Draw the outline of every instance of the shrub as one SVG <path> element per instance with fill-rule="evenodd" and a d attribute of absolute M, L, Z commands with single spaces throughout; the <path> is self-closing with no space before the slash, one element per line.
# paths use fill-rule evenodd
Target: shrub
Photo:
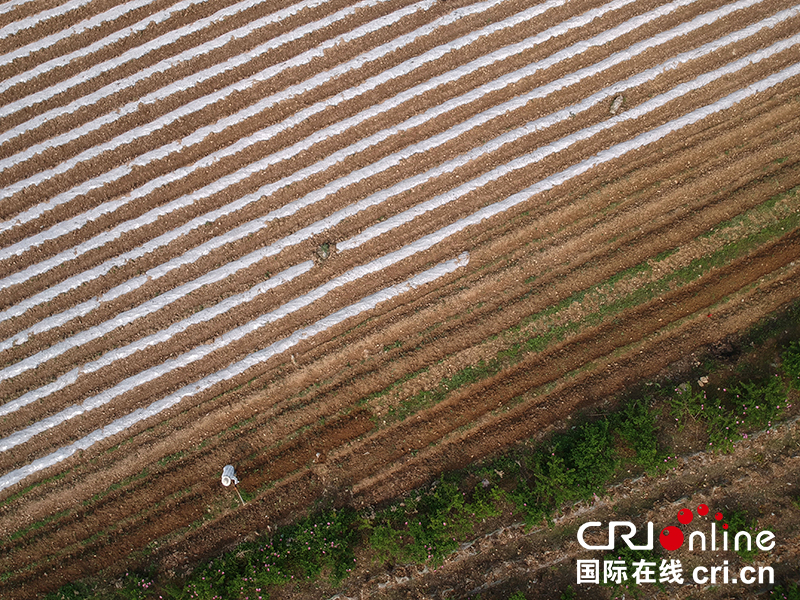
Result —
<path fill-rule="evenodd" d="M 736 404 L 740 404 L 740 414 L 741 424 L 749 428 L 758 429 L 770 426 L 783 410 L 787 400 L 786 389 L 782 381 L 777 377 L 772 377 L 764 381 L 756 382 L 742 382 L 733 390 L 738 400 Z"/>
<path fill-rule="evenodd" d="M 796 389 L 800 389 L 800 342 L 793 341 L 782 355 L 783 370 L 790 379 L 790 385 Z"/>
<path fill-rule="evenodd" d="M 629 402 L 614 418 L 614 427 L 619 434 L 631 447 L 636 453 L 635 462 L 647 471 L 653 473 L 663 471 L 664 459 L 658 448 L 656 416 L 650 409 L 647 401 L 643 399 L 637 399 Z"/>
<path fill-rule="evenodd" d="M 726 515 L 725 521 L 729 526 L 728 532 L 729 538 L 729 548 L 735 548 L 734 542 L 736 533 L 743 531 L 750 532 L 752 541 L 750 550 L 748 550 L 747 545 L 743 544 L 736 552 L 743 560 L 748 561 L 752 560 L 759 552 L 755 544 L 755 535 L 757 531 L 757 520 L 754 518 L 750 518 L 746 511 L 738 510 Z"/>
<path fill-rule="evenodd" d="M 611 422 L 606 418 L 595 422 L 583 424 L 564 434 L 556 436 L 549 448 L 541 448 L 527 457 L 520 459 L 524 468 L 516 488 L 510 495 L 523 515 L 528 526 L 533 527 L 544 519 L 550 519 L 553 512 L 565 503 L 591 498 L 593 494 L 601 490 L 617 469 L 619 462 L 611 434 Z"/>
<path fill-rule="evenodd" d="M 800 585 L 794 582 L 789 582 L 787 586 L 778 585 L 774 589 L 770 591 L 770 598 L 776 600 L 800 600 Z"/>
<path fill-rule="evenodd" d="M 566 439 L 566 444 L 569 448 L 569 456 L 574 467 L 576 483 L 581 487 L 580 494 L 583 498 L 590 498 L 593 493 L 601 490 L 608 479 L 612 476 L 618 465 L 618 461 L 610 431 L 610 422 L 607 418 L 592 423 L 588 423 L 579 428 L 575 436 L 571 436 Z"/>

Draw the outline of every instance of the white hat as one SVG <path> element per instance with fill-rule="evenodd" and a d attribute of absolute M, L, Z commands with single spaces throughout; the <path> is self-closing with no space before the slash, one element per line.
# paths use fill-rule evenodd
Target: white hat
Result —
<path fill-rule="evenodd" d="M 234 467 L 231 465 L 226 465 L 223 470 L 221 481 L 223 485 L 228 487 L 232 480 L 236 486 L 239 482 L 235 474 Z"/>

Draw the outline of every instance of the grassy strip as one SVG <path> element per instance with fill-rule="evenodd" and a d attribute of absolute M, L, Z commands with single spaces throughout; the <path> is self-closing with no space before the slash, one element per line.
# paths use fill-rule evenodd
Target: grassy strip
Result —
<path fill-rule="evenodd" d="M 35 489 L 43 485 L 61 480 L 66 476 L 67 472 L 62 472 L 30 485 L 18 492 L 11 495 L 0 503 L 0 506 L 4 506 L 9 505 L 15 501 L 25 496 Z"/>
<path fill-rule="evenodd" d="M 13 541 L 23 537 L 29 533 L 40 529 L 50 523 L 65 516 L 71 511 L 66 510 L 54 514 L 47 517 L 28 526 L 16 531 L 7 538 L 7 541 Z"/>
<path fill-rule="evenodd" d="M 457 473 L 448 474 L 425 489 L 415 491 L 380 511 L 369 510 L 359 513 L 347 507 L 314 512 L 272 536 L 249 542 L 195 570 L 187 581 L 158 582 L 149 574 L 126 574 L 118 588 L 87 582 L 72 584 L 48 597 L 52 599 L 75 598 L 266 598 L 271 587 L 327 578 L 332 586 L 341 583 L 357 564 L 357 555 L 363 561 L 439 565 L 458 548 L 461 542 L 476 535 L 482 522 L 507 510 L 522 516 L 529 527 L 545 524 L 566 504 L 591 498 L 633 465 L 649 473 L 659 473 L 671 467 L 670 449 L 658 447 L 659 432 L 669 419 L 695 420 L 704 425 L 712 447 L 723 451 L 753 431 L 771 427 L 788 407 L 789 388 L 797 388 L 800 377 L 800 343 L 793 341 L 782 351 L 779 371 L 764 373 L 721 389 L 712 397 L 708 391 L 685 384 L 656 396 L 632 398 L 617 411 L 551 436 L 531 449 L 527 447 Z M 744 513 L 728 518 L 735 530 L 755 527 L 754 519 Z M 800 301 L 790 313 L 795 321 L 800 314 Z M 716 438 L 723 422 L 730 429 L 721 437 Z M 797 592 L 791 585 L 782 594 Z M 637 554 L 631 561 L 643 558 Z"/>
<path fill-rule="evenodd" d="M 748 253 L 768 241 L 780 237 L 787 230 L 794 229 L 800 222 L 800 215 L 794 214 L 741 240 L 726 245 L 707 256 L 693 260 L 690 264 L 660 279 L 644 285 L 631 293 L 602 305 L 601 309 L 584 317 L 576 322 L 551 327 L 548 331 L 529 337 L 523 341 L 514 343 L 508 348 L 497 353 L 494 358 L 464 367 L 451 377 L 442 379 L 435 389 L 421 391 L 388 410 L 387 423 L 401 421 L 420 410 L 433 406 L 442 401 L 453 391 L 493 376 L 505 369 L 518 363 L 529 354 L 541 352 L 550 345 L 563 340 L 568 334 L 577 332 L 583 328 L 596 325 L 606 319 L 647 302 L 678 286 L 687 284 L 706 274 L 713 268 L 722 266 Z M 551 316 L 577 302 L 581 302 L 590 294 L 598 294 L 601 289 L 614 286 L 623 276 L 632 276 L 652 270 L 649 264 L 643 263 L 630 268 L 602 283 L 576 293 L 556 305 L 525 319 L 523 325 L 546 316 Z"/>
<path fill-rule="evenodd" d="M 574 293 L 557 304 L 527 317 L 504 333 L 516 341 L 490 359 L 463 368 L 451 377 L 442 379 L 435 388 L 421 391 L 390 408 L 385 419 L 386 425 L 403 420 L 419 411 L 441 402 L 453 391 L 495 375 L 522 360 L 527 354 L 539 352 L 586 327 L 594 326 L 622 312 L 647 302 L 669 291 L 692 282 L 712 270 L 742 257 L 764 244 L 779 238 L 800 225 L 800 214 L 793 212 L 770 223 L 760 223 L 759 229 L 744 237 L 728 243 L 708 255 L 695 259 L 685 266 L 657 280 L 649 282 L 623 297 L 609 299 L 609 294 L 621 282 L 653 271 L 653 266 L 671 256 L 674 251 L 664 252 L 650 260 L 630 267 L 591 287 Z M 765 214 L 774 209 L 779 201 L 797 197 L 798 187 L 773 197 L 743 215 L 739 215 L 719 225 L 717 231 L 751 224 L 764 219 Z M 559 324 L 551 323 L 554 317 L 574 304 L 584 302 L 589 297 L 598 302 L 599 309 L 576 322 Z M 374 401 L 428 369 L 409 374 L 385 388 L 374 393 L 362 402 Z M 526 336 L 523 329 L 536 321 L 551 321 L 546 331 Z"/>

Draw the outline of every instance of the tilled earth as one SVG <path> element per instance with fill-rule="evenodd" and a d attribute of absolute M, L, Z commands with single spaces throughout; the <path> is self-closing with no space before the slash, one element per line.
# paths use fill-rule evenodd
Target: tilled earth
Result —
<path fill-rule="evenodd" d="M 322 495 L 371 505 L 534 434 L 695 350 L 742 329 L 796 297 L 800 288 L 800 208 L 794 188 L 800 183 L 800 91 L 796 69 L 800 9 L 782 1 L 573 2 L 379 0 L 285 3 L 143 1 L 124 5 L 100 1 L 5 4 L 0 11 L 0 241 L 0 355 L 0 531 L 4 532 L 0 587 L 3 597 L 32 597 L 83 575 L 146 559 L 177 572 L 249 534 L 291 517 Z M 508 353 L 539 335 L 546 340 L 477 382 L 449 387 L 440 402 L 415 404 L 415 398 L 465 369 Z M 235 510 L 218 478 L 224 464 L 235 464 L 251 501 Z M 444 263 L 456 265 L 419 285 L 391 288 Z M 395 290 L 363 309 L 356 303 L 389 288 Z M 296 266 L 303 272 L 280 284 L 278 274 Z M 348 243 L 359 234 L 375 234 L 358 245 Z"/>

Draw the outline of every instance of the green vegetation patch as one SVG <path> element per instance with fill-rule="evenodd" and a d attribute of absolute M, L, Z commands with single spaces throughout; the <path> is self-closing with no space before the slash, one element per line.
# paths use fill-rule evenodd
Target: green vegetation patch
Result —
<path fill-rule="evenodd" d="M 760 553 L 754 541 L 759 530 L 758 527 L 757 519 L 751 518 L 748 512 L 743 510 L 736 510 L 729 514 L 726 514 L 725 520 L 729 527 L 728 532 L 731 548 L 735 548 L 738 555 L 745 561 L 751 561 Z M 739 542 L 738 547 L 735 543 L 738 532 L 745 532 L 749 534 L 750 538 L 750 545 L 747 544 L 746 539 L 742 538 Z"/>
<path fill-rule="evenodd" d="M 790 582 L 785 586 L 778 585 L 772 590 L 770 592 L 769 598 L 773 600 L 800 600 L 800 585 L 794 582 Z"/>
<path fill-rule="evenodd" d="M 496 487 L 477 486 L 471 490 L 470 497 L 459 489 L 457 482 L 442 479 L 425 491 L 420 491 L 376 514 L 365 516 L 362 527 L 367 533 L 367 539 L 377 562 L 430 563 L 438 567 L 447 556 L 457 549 L 459 541 L 474 531 L 474 525 L 489 517 L 499 516 L 500 511 L 497 505 L 500 498 L 499 491 Z"/>
<path fill-rule="evenodd" d="M 800 389 L 800 343 L 793 341 L 782 355 L 783 369 L 790 381 L 790 386 L 795 389 Z"/>
<path fill-rule="evenodd" d="M 648 580 L 663 592 L 665 588 L 664 584 L 658 580 L 659 568 L 662 561 L 661 557 L 652 550 L 635 550 L 624 545 L 613 554 L 606 555 L 604 560 L 609 562 L 613 569 L 619 569 L 620 573 L 631 573 L 634 577 L 613 576 L 606 581 L 604 577 L 601 586 L 609 588 L 613 599 L 630 597 L 635 598 L 641 597 L 646 588 L 636 582 L 635 574 L 639 574 L 642 580 Z"/>
<path fill-rule="evenodd" d="M 709 437 L 708 447 L 722 451 L 730 451 L 736 441 L 747 438 L 749 432 L 762 429 L 769 430 L 780 416 L 791 406 L 787 387 L 781 378 L 776 374 L 759 380 L 739 382 L 734 388 L 721 388 L 713 391 L 713 396 L 705 389 L 693 387 L 690 383 L 685 383 L 675 389 L 669 399 L 672 415 L 683 426 L 690 419 L 703 424 Z"/>
<path fill-rule="evenodd" d="M 196 570 L 182 590 L 173 590 L 173 597 L 209 600 L 217 598 L 251 598 L 268 597 L 267 589 L 271 586 L 316 579 L 325 573 L 333 584 L 341 582 L 353 568 L 355 560 L 353 552 L 358 534 L 355 524 L 357 515 L 352 509 L 346 508 L 341 510 L 333 509 L 310 515 L 293 525 L 283 528 L 273 537 L 243 544 L 234 551 L 225 554 Z"/>

